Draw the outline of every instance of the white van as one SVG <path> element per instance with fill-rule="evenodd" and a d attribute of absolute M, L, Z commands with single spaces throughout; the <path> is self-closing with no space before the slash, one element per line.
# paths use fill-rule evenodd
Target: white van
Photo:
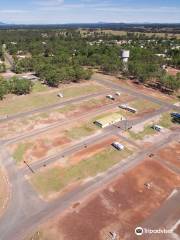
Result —
<path fill-rule="evenodd" d="M 113 142 L 112 145 L 114 147 L 118 150 L 119 150 L 119 151 L 124 149 L 124 146 L 118 142 Z"/>

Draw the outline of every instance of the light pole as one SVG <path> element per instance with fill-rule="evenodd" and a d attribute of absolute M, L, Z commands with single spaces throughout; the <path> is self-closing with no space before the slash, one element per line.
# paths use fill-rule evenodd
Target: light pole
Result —
<path fill-rule="evenodd" d="M 29 169 L 32 173 L 36 173 L 34 171 L 29 164 L 25 161 L 24 162 Z"/>

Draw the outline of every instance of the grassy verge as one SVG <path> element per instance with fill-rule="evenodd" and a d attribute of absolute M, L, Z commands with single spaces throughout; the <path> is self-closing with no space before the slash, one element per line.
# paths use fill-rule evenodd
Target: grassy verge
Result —
<path fill-rule="evenodd" d="M 71 87 L 65 88 L 61 90 L 60 90 L 63 94 L 65 98 L 67 98 L 76 97 L 76 96 L 89 94 L 100 91 L 101 90 L 103 90 L 103 87 L 102 86 L 93 84 L 91 86 L 90 84 L 88 85 L 83 86 L 83 83 L 82 85 L 75 87 Z"/>
<path fill-rule="evenodd" d="M 50 89 L 47 85 L 40 83 L 42 82 L 36 81 L 38 82 L 35 82 L 32 89 L 32 93 L 35 93 L 47 91 L 51 89 L 51 87 Z"/>
<path fill-rule="evenodd" d="M 74 127 L 65 131 L 66 136 L 69 138 L 76 140 L 81 138 L 84 137 L 88 136 L 92 134 L 98 129 L 94 124 L 89 122 L 90 123 L 85 123 L 80 126 Z"/>
<path fill-rule="evenodd" d="M 97 174 L 105 171 L 124 158 L 128 157 L 131 153 L 130 149 L 126 149 L 120 152 L 110 147 L 107 148 L 107 149 L 87 159 L 83 160 L 76 165 L 75 165 L 71 167 L 64 168 L 56 167 L 38 173 L 32 176 L 31 181 L 31 182 L 40 193 L 45 197 L 46 197 L 50 194 L 56 192 L 58 192 L 68 185 L 79 180 L 86 179 L 86 178 L 96 176 Z"/>
<path fill-rule="evenodd" d="M 161 118 L 158 124 L 159 125 L 163 127 L 168 128 L 172 127 L 173 123 L 171 120 L 171 118 L 170 113 L 164 113 Z"/>
<path fill-rule="evenodd" d="M 64 98 L 62 99 L 58 98 L 57 95 L 58 89 L 57 88 L 57 92 L 45 92 L 42 94 L 32 93 L 28 95 L 24 96 L 15 96 L 14 99 L 6 99 L 0 102 L 0 114 L 3 115 L 10 114 L 14 114 L 20 112 L 27 111 L 32 109 L 41 107 L 56 103 L 60 101 L 63 101 L 63 99 L 76 97 L 80 96 L 97 92 L 102 89 L 103 89 L 101 86 L 97 85 L 86 85 L 80 84 L 79 86 L 75 87 L 68 87 L 63 89 L 59 89 L 59 91 L 63 93 L 64 94 Z"/>
<path fill-rule="evenodd" d="M 28 142 L 29 143 L 20 143 L 17 147 L 13 154 L 13 157 L 17 163 L 20 163 L 23 159 L 23 157 L 25 153 L 27 150 L 28 149 L 32 146 L 32 144 Z"/>
<path fill-rule="evenodd" d="M 153 102 L 146 100 L 136 100 L 129 105 L 134 108 L 135 108 L 139 111 L 142 111 L 150 109 L 156 109 L 160 108 L 160 105 L 157 104 Z"/>
<path fill-rule="evenodd" d="M 152 126 L 145 126 L 143 131 L 142 131 L 138 133 L 136 133 L 132 131 L 128 131 L 129 136 L 133 139 L 136 140 L 143 140 L 145 136 L 149 136 L 155 134 L 156 131 L 155 130 L 150 127 Z"/>

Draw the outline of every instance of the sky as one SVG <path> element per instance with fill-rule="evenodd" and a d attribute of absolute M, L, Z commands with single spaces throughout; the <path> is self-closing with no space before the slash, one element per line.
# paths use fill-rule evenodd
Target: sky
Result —
<path fill-rule="evenodd" d="M 180 23 L 180 0 L 0 0 L 0 22 L 20 24 L 53 24 L 76 23 L 86 23 L 107 22 L 142 23 L 146 22 L 165 23 Z"/>

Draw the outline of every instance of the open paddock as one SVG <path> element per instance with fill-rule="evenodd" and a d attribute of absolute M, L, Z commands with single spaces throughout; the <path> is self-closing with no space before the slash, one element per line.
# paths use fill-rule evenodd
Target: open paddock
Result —
<path fill-rule="evenodd" d="M 180 183 L 180 178 L 174 173 L 170 171 L 161 164 L 147 159 L 146 161 L 124 174 L 100 191 L 98 191 L 80 203 L 75 203 L 64 215 L 55 217 L 56 218 L 50 220 L 45 224 L 39 227 L 38 234 L 36 232 L 33 237 L 37 237 L 37 239 L 48 240 L 55 240 L 58 238 L 64 240 L 78 240 L 83 239 L 90 240 L 94 239 L 99 240 L 107 240 L 110 232 L 116 232 L 121 240 L 136 240 L 137 238 L 134 232 L 135 227 L 139 225 L 153 214 L 157 210 L 158 210 L 162 203 L 166 201 L 168 197 L 172 192 Z M 150 190 L 143 184 L 150 183 Z"/>
<path fill-rule="evenodd" d="M 165 94 L 161 92 L 157 89 L 154 89 L 150 87 L 146 86 L 142 84 L 138 84 L 133 81 L 135 80 L 131 80 L 127 78 L 125 78 L 121 76 L 117 76 L 117 77 L 109 75 L 105 75 L 101 73 L 96 73 L 95 75 L 94 73 L 94 78 L 97 78 L 111 81 L 124 87 L 135 90 L 142 93 L 156 98 L 166 102 L 169 103 L 175 103 L 179 101 L 177 94 L 171 95 Z"/>
<path fill-rule="evenodd" d="M 106 116 L 110 116 L 115 113 L 119 113 L 119 108 L 117 107 L 110 110 L 105 111 L 100 115 L 95 116 L 89 119 L 87 116 L 82 118 L 81 121 L 70 121 L 70 123 L 64 124 L 51 130 L 46 131 L 37 135 L 38 136 L 30 137 L 26 140 L 19 141 L 15 143 L 9 145 L 9 148 L 16 162 L 21 163 L 25 160 L 30 163 L 41 159 L 49 156 L 57 152 L 68 144 L 70 146 L 73 142 L 82 140 L 82 139 L 99 133 L 103 130 L 94 124 L 95 120 Z"/>
<path fill-rule="evenodd" d="M 47 127 L 53 124 L 55 124 L 66 119 L 70 119 L 73 118 L 75 119 L 90 113 L 94 114 L 102 108 L 107 106 L 107 107 L 111 105 L 112 104 L 120 103 L 126 101 L 131 101 L 132 97 L 126 94 L 122 94 L 122 96 L 116 98 L 116 100 L 112 102 L 113 101 L 109 100 L 104 96 L 97 97 L 89 100 L 84 101 L 81 103 L 74 104 L 70 104 L 64 107 L 55 109 L 52 111 L 47 111 L 43 113 L 38 114 L 34 114 L 28 117 L 11 121 L 9 121 L 0 124 L 2 131 L 0 132 L 0 136 L 3 140 L 4 139 L 10 138 L 17 135 L 21 133 L 27 133 L 33 130 L 40 129 Z"/>
<path fill-rule="evenodd" d="M 83 184 L 83 181 L 96 176 L 99 174 L 104 172 L 114 165 L 118 163 L 122 160 L 127 158 L 128 156 L 132 154 L 132 150 L 127 146 L 125 144 L 125 149 L 121 151 L 114 149 L 111 145 L 112 142 L 118 138 L 116 137 L 106 138 L 105 140 L 85 149 L 80 151 L 69 157 L 63 160 L 63 164 L 60 159 L 60 161 L 52 166 L 50 165 L 46 168 L 40 170 L 30 177 L 30 181 L 43 198 L 50 199 L 66 190 L 69 186 L 79 184 Z"/>
<path fill-rule="evenodd" d="M 62 101 L 64 101 L 64 99 L 68 99 L 73 98 L 78 96 L 82 96 L 88 94 L 95 93 L 106 89 L 101 85 L 91 81 L 90 83 L 88 82 L 83 82 L 76 85 L 77 84 L 72 84 L 60 87 L 54 91 L 49 91 L 30 93 L 32 94 L 19 96 L 11 95 L 7 96 L 4 100 L 0 102 L 0 116 L 13 114 L 26 111 L 45 106 L 56 103 Z M 64 96 L 65 97 L 61 99 L 57 95 L 60 91 Z"/>
<path fill-rule="evenodd" d="M 157 155 L 161 158 L 159 159 L 163 162 L 164 161 L 162 160 L 167 161 L 172 164 L 176 166 L 178 170 L 179 168 L 180 170 L 180 142 L 172 141 L 174 142 L 170 142 L 166 147 L 160 149 L 157 153 Z"/>

